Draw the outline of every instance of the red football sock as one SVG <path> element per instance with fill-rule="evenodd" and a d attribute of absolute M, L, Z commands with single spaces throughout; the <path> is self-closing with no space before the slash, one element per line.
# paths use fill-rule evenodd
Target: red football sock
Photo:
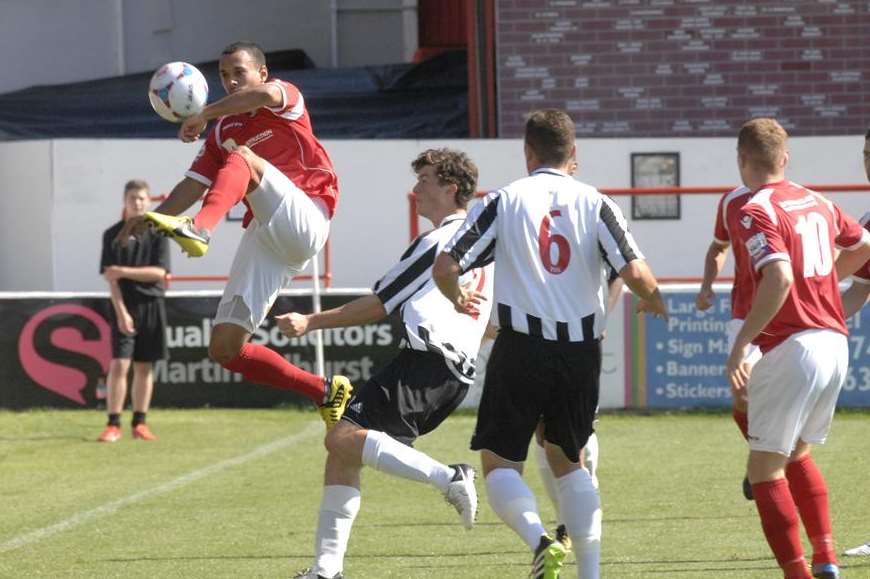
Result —
<path fill-rule="evenodd" d="M 784 478 L 752 484 L 752 488 L 757 509 L 761 519 L 762 528 L 768 543 L 778 563 L 783 570 L 786 578 L 812 579 L 802 552 L 798 512 L 790 491 L 788 483 Z"/>
<path fill-rule="evenodd" d="M 323 404 L 326 388 L 326 383 L 324 378 L 310 373 L 293 365 L 278 353 L 264 346 L 246 343 L 239 354 L 231 361 L 223 365 L 227 369 L 240 373 L 251 382 L 268 385 L 285 390 L 291 390 L 305 396 L 317 405 Z"/>
<path fill-rule="evenodd" d="M 738 410 L 734 408 L 732 414 L 733 419 L 745 439 L 748 440 L 748 415 L 746 412 Z"/>
<path fill-rule="evenodd" d="M 829 563 L 837 564 L 837 560 L 834 548 L 828 498 L 828 489 L 824 478 L 810 455 L 806 455 L 802 458 L 789 464 L 786 469 L 786 475 L 791 491 L 802 521 L 813 548 L 812 564 Z"/>
<path fill-rule="evenodd" d="M 244 198 L 251 178 L 250 168 L 245 160 L 239 153 L 234 152 L 229 154 L 224 165 L 218 172 L 216 177 L 204 199 L 200 210 L 194 218 L 194 225 L 198 228 L 213 232 L 217 224 L 227 213 L 230 209 Z"/>

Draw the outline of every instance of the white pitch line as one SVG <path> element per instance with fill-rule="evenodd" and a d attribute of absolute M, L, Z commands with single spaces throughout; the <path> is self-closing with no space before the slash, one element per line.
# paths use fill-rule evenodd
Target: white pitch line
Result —
<path fill-rule="evenodd" d="M 78 513 L 69 518 L 52 525 L 26 533 L 0 544 L 0 553 L 5 553 L 42 540 L 92 520 L 112 513 L 121 508 L 168 493 L 226 469 L 246 463 L 285 448 L 293 446 L 317 433 L 323 433 L 319 423 L 313 423 L 302 431 L 289 437 L 261 446 L 246 454 L 217 463 L 191 472 L 160 486 L 113 501 L 90 510 Z"/>

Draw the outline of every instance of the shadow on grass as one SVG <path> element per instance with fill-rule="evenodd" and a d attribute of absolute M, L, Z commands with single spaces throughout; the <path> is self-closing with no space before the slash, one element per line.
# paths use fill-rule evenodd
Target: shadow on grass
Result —
<path fill-rule="evenodd" d="M 647 517 L 608 517 L 605 523 L 610 524 L 643 522 L 652 523 L 663 521 L 686 521 L 697 520 L 701 521 L 718 520 L 728 520 L 757 519 L 757 514 L 751 512 L 747 514 L 714 516 L 704 515 L 683 515 L 664 517 L 659 515 Z M 430 522 L 426 521 L 414 522 L 398 521 L 381 523 L 373 522 L 357 525 L 353 528 L 402 528 L 406 527 L 415 528 L 457 528 L 457 523 L 444 521 Z M 495 527 L 504 527 L 504 523 L 497 521 L 475 522 L 475 528 Z"/>
<path fill-rule="evenodd" d="M 747 514 L 711 516 L 709 515 L 683 515 L 663 517 L 658 515 L 647 517 L 607 517 L 606 524 L 648 522 L 653 523 L 661 521 L 698 520 L 705 521 L 714 520 L 728 520 L 757 519 L 757 514 L 752 511 Z"/>
<path fill-rule="evenodd" d="M 776 572 L 780 569 L 771 557 L 746 557 L 744 558 L 736 558 L 669 560 L 650 560 L 615 562 L 602 561 L 601 566 L 614 570 L 620 567 L 651 565 L 683 565 L 679 567 L 663 568 L 640 570 L 640 573 L 652 575 L 664 574 L 669 575 L 675 574 L 697 576 L 701 574 L 717 577 L 723 574 L 738 574 L 750 571 L 765 571 Z M 863 568 L 870 570 L 870 560 L 856 564 L 852 561 L 841 561 L 839 566 L 842 571 L 848 572 Z M 720 566 L 728 562 L 731 566 Z M 745 563 L 757 563 L 750 565 Z"/>
<path fill-rule="evenodd" d="M 96 442 L 96 436 L 86 438 L 80 435 L 67 435 L 45 434 L 47 435 L 30 436 L 12 437 L 0 436 L 0 443 L 36 442 L 46 441 L 63 440 L 87 442 Z"/>
<path fill-rule="evenodd" d="M 215 555 L 167 556 L 163 557 L 155 556 L 121 557 L 101 559 L 95 559 L 102 562 L 121 563 L 150 562 L 227 560 L 256 560 L 293 559 L 310 560 L 314 555 L 310 553 L 302 554 L 286 554 L 248 555 Z M 447 552 L 434 554 L 428 553 L 404 553 L 392 552 L 388 554 L 375 553 L 350 555 L 348 559 L 364 559 L 368 560 L 385 559 L 432 559 L 458 557 L 473 557 L 515 555 L 523 556 L 528 555 L 529 551 L 525 549 L 513 551 L 500 549 L 492 551 L 469 551 L 458 553 L 451 553 Z M 468 566 L 466 562 L 463 566 Z"/>

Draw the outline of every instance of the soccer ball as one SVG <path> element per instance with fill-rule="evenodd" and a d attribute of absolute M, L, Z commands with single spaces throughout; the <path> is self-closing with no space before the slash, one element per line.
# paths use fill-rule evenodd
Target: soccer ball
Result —
<path fill-rule="evenodd" d="M 208 85 L 202 73 L 193 65 L 183 62 L 171 62 L 159 68 L 152 76 L 149 86 L 149 99 L 152 106 L 159 116 L 171 122 L 181 122 L 183 119 L 201 112 L 207 101 L 208 93 Z"/>

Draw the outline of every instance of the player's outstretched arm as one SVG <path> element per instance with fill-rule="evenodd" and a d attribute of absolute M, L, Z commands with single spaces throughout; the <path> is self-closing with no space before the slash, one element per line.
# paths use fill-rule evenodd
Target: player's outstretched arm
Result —
<path fill-rule="evenodd" d="M 303 314 L 292 312 L 275 316 L 280 331 L 289 337 L 301 337 L 312 330 L 361 325 L 381 320 L 385 317 L 387 313 L 380 299 L 375 295 L 363 296 L 336 308 L 317 313 Z"/>
<path fill-rule="evenodd" d="M 708 309 L 712 306 L 715 295 L 712 289 L 712 285 L 724 266 L 725 261 L 727 257 L 728 245 L 714 240 L 710 245 L 705 256 L 703 278 L 700 290 L 696 298 L 696 306 L 698 310 L 703 311 Z"/>
<path fill-rule="evenodd" d="M 194 142 L 205 129 L 209 121 L 225 116 L 252 112 L 263 107 L 278 107 L 284 104 L 284 93 L 280 87 L 272 83 L 265 83 L 232 93 L 207 106 L 198 114 L 186 118 L 182 123 L 178 133 L 179 138 L 185 142 Z"/>
<path fill-rule="evenodd" d="M 659 290 L 657 280 L 644 259 L 634 259 L 626 264 L 620 271 L 620 276 L 631 291 L 641 299 L 637 309 L 639 313 L 648 313 L 666 318 L 668 317 L 666 306 Z"/>

